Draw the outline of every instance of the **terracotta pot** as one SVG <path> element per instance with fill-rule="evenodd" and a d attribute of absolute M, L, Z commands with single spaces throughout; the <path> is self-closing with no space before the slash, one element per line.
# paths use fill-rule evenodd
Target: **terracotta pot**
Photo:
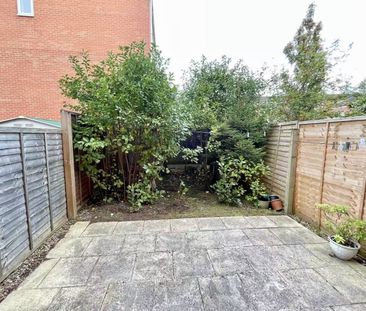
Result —
<path fill-rule="evenodd" d="M 283 210 L 283 208 L 282 201 L 279 199 L 273 199 L 275 200 L 271 200 L 271 208 L 274 210 L 279 211 Z"/>

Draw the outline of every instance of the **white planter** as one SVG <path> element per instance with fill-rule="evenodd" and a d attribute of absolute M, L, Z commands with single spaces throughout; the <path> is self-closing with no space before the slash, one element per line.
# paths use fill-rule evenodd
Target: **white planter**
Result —
<path fill-rule="evenodd" d="M 329 237 L 328 238 L 329 244 L 333 252 L 336 257 L 342 260 L 349 260 L 356 256 L 360 248 L 361 247 L 359 243 L 355 242 L 354 243 L 356 247 L 353 247 L 341 245 L 337 243 L 333 240 L 331 236 Z"/>

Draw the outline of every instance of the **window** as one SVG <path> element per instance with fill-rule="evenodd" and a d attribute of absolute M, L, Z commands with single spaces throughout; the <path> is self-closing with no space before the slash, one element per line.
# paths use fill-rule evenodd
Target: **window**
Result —
<path fill-rule="evenodd" d="M 34 16 L 33 0 L 17 0 L 18 10 L 18 15 L 23 16 Z"/>

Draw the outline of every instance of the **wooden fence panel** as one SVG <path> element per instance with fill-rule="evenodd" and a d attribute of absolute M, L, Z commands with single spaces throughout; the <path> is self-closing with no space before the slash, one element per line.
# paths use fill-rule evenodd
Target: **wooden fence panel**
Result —
<path fill-rule="evenodd" d="M 66 220 L 65 182 L 64 177 L 60 130 L 36 129 L 0 128 L 0 253 L 0 280 L 4 279 L 12 271 L 50 234 L 52 230 Z"/>

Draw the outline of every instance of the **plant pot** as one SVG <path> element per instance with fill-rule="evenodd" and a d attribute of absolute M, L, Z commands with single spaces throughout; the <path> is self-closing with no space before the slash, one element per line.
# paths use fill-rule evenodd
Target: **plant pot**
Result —
<path fill-rule="evenodd" d="M 282 211 L 283 209 L 282 201 L 278 198 L 279 199 L 273 199 L 270 201 L 271 207 L 273 210 L 278 211 Z"/>
<path fill-rule="evenodd" d="M 258 203 L 260 208 L 267 209 L 269 208 L 269 202 L 270 204 L 269 197 L 267 196 L 260 196 L 258 199 Z"/>
<path fill-rule="evenodd" d="M 350 260 L 357 255 L 358 252 L 360 248 L 360 244 L 356 242 L 352 242 L 354 246 L 346 246 L 339 244 L 335 242 L 333 236 L 329 236 L 328 239 L 330 247 L 332 251 L 336 257 L 342 260 Z"/>

